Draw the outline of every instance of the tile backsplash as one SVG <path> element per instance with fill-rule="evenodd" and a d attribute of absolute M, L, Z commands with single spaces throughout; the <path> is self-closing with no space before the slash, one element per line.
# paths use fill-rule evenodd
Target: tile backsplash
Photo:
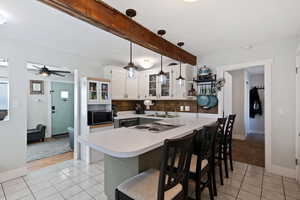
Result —
<path fill-rule="evenodd" d="M 195 100 L 155 100 L 153 105 L 150 110 L 161 111 L 166 111 L 173 112 L 175 111 L 180 112 L 183 108 L 183 112 L 186 112 L 197 113 L 197 104 Z M 143 105 L 143 101 L 129 100 L 113 100 L 113 105 L 117 106 L 118 111 L 127 111 L 134 110 L 137 103 L 139 103 Z M 200 107 L 199 108 L 199 113 L 203 113 L 216 114 L 218 113 L 218 106 L 215 107 L 207 110 Z"/>

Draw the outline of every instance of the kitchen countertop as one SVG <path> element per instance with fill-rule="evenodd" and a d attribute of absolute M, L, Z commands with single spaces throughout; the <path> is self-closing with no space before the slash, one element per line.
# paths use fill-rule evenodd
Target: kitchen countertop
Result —
<path fill-rule="evenodd" d="M 183 125 L 177 128 L 159 133 L 147 132 L 140 130 L 129 128 L 120 128 L 96 132 L 92 133 L 87 136 L 80 136 L 78 141 L 85 144 L 94 149 L 102 152 L 113 157 L 122 158 L 127 158 L 134 157 L 138 156 L 155 149 L 163 145 L 165 139 L 172 139 L 182 137 L 192 133 L 194 129 L 199 129 L 205 125 L 212 123 L 216 121 L 217 117 L 193 117 L 179 116 L 181 117 L 167 119 L 163 118 L 162 121 L 163 122 Z M 127 114 L 119 117 L 116 119 L 136 118 L 134 117 L 157 118 L 155 117 L 150 117 L 146 115 Z"/>

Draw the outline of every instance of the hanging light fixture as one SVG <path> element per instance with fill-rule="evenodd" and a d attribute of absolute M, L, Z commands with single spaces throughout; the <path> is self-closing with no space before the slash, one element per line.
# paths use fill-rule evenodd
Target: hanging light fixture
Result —
<path fill-rule="evenodd" d="M 132 55 L 132 41 L 130 41 L 130 61 L 127 66 L 123 67 L 128 71 L 128 77 L 129 79 L 133 79 L 135 77 L 135 73 L 137 69 L 138 68 L 134 65 Z M 135 17 L 136 15 L 136 11 L 133 9 L 127 9 L 126 11 L 126 15 L 131 18 Z"/>
<path fill-rule="evenodd" d="M 183 87 L 185 82 L 185 78 L 183 77 L 182 76 L 182 65 L 181 58 L 179 59 L 180 61 L 180 74 L 178 78 L 176 79 L 178 83 L 179 87 Z M 178 45 L 181 49 L 183 45 L 184 47 L 184 43 L 183 42 L 179 42 L 177 45 Z"/>
<path fill-rule="evenodd" d="M 158 74 L 159 80 L 162 85 L 166 84 L 166 80 L 167 80 L 166 74 L 163 70 L 163 56 L 161 53 L 161 70 Z M 164 30 L 159 30 L 158 32 L 158 36 L 159 34 L 162 38 L 166 33 L 166 31 Z"/>

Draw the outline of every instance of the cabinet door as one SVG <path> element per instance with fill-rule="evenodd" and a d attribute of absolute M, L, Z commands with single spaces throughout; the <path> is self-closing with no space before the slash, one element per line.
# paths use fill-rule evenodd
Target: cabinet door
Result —
<path fill-rule="evenodd" d="M 88 81 L 88 104 L 98 104 L 99 102 L 99 93 L 98 82 L 96 81 Z"/>
<path fill-rule="evenodd" d="M 100 81 L 99 86 L 100 95 L 99 96 L 101 105 L 102 104 L 110 104 L 111 99 L 110 94 L 110 83 L 106 82 L 101 82 Z"/>
<path fill-rule="evenodd" d="M 166 83 L 164 84 L 159 83 L 159 99 L 170 99 L 174 96 L 172 92 L 173 92 L 172 87 L 173 82 L 172 80 L 173 76 L 173 72 L 172 69 L 167 69 L 169 70 L 165 70 L 166 76 Z"/>
<path fill-rule="evenodd" d="M 128 79 L 128 75 L 126 72 L 126 86 L 125 97 L 129 99 L 134 99 L 134 100 L 138 99 L 138 72 L 136 72 L 136 76 L 135 77 L 130 79 L 129 77 Z"/>
<path fill-rule="evenodd" d="M 138 99 L 143 100 L 145 100 L 147 97 L 148 88 L 147 73 L 146 71 L 143 71 L 139 73 L 138 80 Z"/>
<path fill-rule="evenodd" d="M 173 69 L 173 84 L 172 84 L 174 96 L 175 99 L 184 99 L 186 95 L 185 92 L 186 94 L 186 85 L 183 85 L 181 88 L 179 85 L 177 80 L 176 80 L 180 75 L 180 67 L 178 66 L 174 66 Z M 186 79 L 185 70 L 184 66 L 183 68 L 182 66 L 182 73 L 181 71 L 182 76 Z"/>
<path fill-rule="evenodd" d="M 126 88 L 126 75 L 127 75 L 125 70 L 119 69 L 121 70 L 113 69 L 112 70 L 111 84 L 112 90 L 112 99 L 123 99 L 127 96 L 125 94 Z"/>

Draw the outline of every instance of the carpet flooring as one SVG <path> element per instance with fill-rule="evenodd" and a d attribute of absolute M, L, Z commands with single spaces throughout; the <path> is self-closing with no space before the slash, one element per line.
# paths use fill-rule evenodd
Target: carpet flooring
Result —
<path fill-rule="evenodd" d="M 26 158 L 27 162 L 28 162 L 45 158 L 60 154 L 67 153 L 65 152 L 70 152 L 71 150 L 69 143 L 69 138 L 67 137 L 62 137 L 58 138 L 52 139 L 50 141 L 44 142 L 35 143 L 29 144 L 27 146 L 27 156 Z"/>
<path fill-rule="evenodd" d="M 233 144 L 232 148 L 233 160 L 245 163 L 262 167 L 265 167 L 265 147 L 264 134 L 249 134 L 246 139 L 247 140 L 237 140 L 233 139 L 232 145 Z"/>

